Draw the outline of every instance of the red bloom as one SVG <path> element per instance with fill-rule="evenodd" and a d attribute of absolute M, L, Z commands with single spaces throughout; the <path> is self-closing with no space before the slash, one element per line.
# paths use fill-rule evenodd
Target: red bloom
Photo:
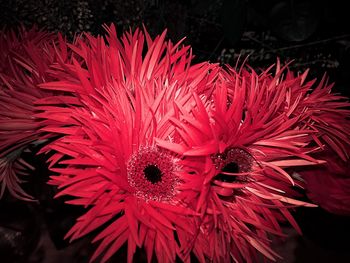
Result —
<path fill-rule="evenodd" d="M 292 199 L 294 193 L 290 186 L 297 184 L 287 172 L 292 168 L 302 166 L 312 166 L 324 163 L 311 157 L 310 153 L 318 149 L 314 142 L 314 128 L 300 124 L 308 114 L 296 113 L 300 102 L 296 100 L 290 104 L 290 94 L 294 94 L 294 86 L 280 86 L 278 82 L 259 82 L 260 78 L 253 70 L 248 75 L 248 71 L 241 75 L 230 68 L 227 72 L 223 71 L 214 89 L 203 91 L 207 96 L 200 98 L 194 92 L 193 97 L 196 102 L 196 107 L 190 111 L 182 111 L 178 119 L 172 119 L 184 144 L 180 145 L 172 144 L 158 139 L 157 142 L 160 147 L 166 148 L 186 157 L 184 162 L 193 169 L 192 173 L 198 178 L 191 181 L 191 187 L 196 192 L 198 200 L 196 210 L 201 214 L 202 220 L 201 230 L 194 244 L 194 252 L 202 262 L 206 257 L 215 262 L 228 262 L 232 259 L 239 262 L 252 262 L 257 250 L 272 261 L 278 256 L 269 246 L 268 234 L 283 236 L 279 223 L 286 219 L 300 232 L 299 228 L 288 210 L 297 206 L 313 206 L 310 204 Z"/>
<path fill-rule="evenodd" d="M 42 151 L 55 150 L 51 166 L 58 162 L 65 167 L 51 169 L 61 175 L 52 177 L 51 183 L 64 189 L 58 194 L 76 197 L 68 203 L 92 207 L 78 221 L 67 236 L 76 239 L 109 222 L 111 223 L 95 238 L 102 241 L 92 259 L 104 253 L 102 261 L 107 259 L 128 241 L 128 260 L 131 261 L 136 246 L 144 246 L 150 262 L 154 250 L 160 262 L 174 261 L 176 254 L 186 261 L 191 251 L 203 262 L 208 258 L 216 262 L 251 261 L 257 250 L 271 260 L 279 256 L 269 247 L 268 234 L 283 235 L 279 222 L 286 219 L 300 232 L 288 209 L 298 206 L 313 206 L 291 198 L 296 194 L 290 187 L 296 183 L 287 172 L 294 167 L 319 165 L 325 162 L 314 159 L 312 154 L 322 148 L 321 140 L 330 144 L 342 155 L 345 151 L 331 142 L 347 139 L 333 129 L 338 129 L 335 118 L 346 111 L 340 110 L 345 104 L 332 103 L 339 98 L 328 93 L 330 88 L 321 86 L 310 93 L 312 83 L 303 86 L 306 74 L 296 77 L 289 73 L 284 78 L 278 64 L 276 74 L 272 77 L 267 70 L 259 76 L 254 71 L 238 73 L 231 69 L 225 71 L 206 63 L 190 66 L 191 54 L 188 47 L 180 47 L 164 41 L 165 33 L 153 40 L 137 30 L 134 34 L 128 33 L 119 41 L 112 26 L 109 30 L 108 45 L 100 38 L 87 37 L 88 41 L 71 47 L 74 52 L 73 64 L 60 62 L 50 74 L 61 81 L 42 84 L 43 89 L 67 92 L 64 99 L 51 98 L 39 101 L 37 109 L 42 110 L 37 116 L 45 119 L 46 126 L 42 130 L 62 134 L 61 138 L 48 145 Z M 321 103 L 325 97 L 332 109 L 323 111 Z M 149 50 L 143 58 L 144 37 Z M 328 115 L 331 126 L 323 126 Z"/>
<path fill-rule="evenodd" d="M 299 127 L 314 130 L 313 136 L 314 140 L 314 144 L 320 147 L 314 152 L 310 153 L 311 156 L 324 160 L 327 164 L 307 169 L 299 169 L 298 171 L 306 183 L 305 187 L 309 197 L 316 203 L 330 212 L 341 214 L 349 214 L 350 208 L 349 175 L 347 171 L 348 167 L 350 150 L 350 104 L 346 98 L 332 92 L 333 85 L 328 85 L 325 75 L 321 80 L 314 88 L 315 80 L 307 82 L 305 81 L 308 71 L 296 77 L 285 65 L 284 70 L 277 64 L 276 75 L 269 74 L 269 70 L 264 72 L 259 79 L 260 84 L 266 82 L 270 85 L 278 84 L 282 89 L 288 89 L 292 91 L 286 97 L 287 110 L 294 109 L 291 115 L 300 117 L 299 123 Z"/>
<path fill-rule="evenodd" d="M 133 154 L 128 162 L 127 171 L 127 176 L 129 184 L 135 189 L 135 195 L 140 198 L 148 201 L 152 200 L 157 201 L 169 201 L 174 197 L 176 192 L 175 190 L 180 180 L 177 176 L 174 176 L 179 169 L 178 165 L 174 157 L 155 147 L 140 147 L 139 151 Z"/>
<path fill-rule="evenodd" d="M 289 70 L 287 65 L 282 68 L 277 62 L 276 74 L 272 75 L 269 70 L 262 73 L 259 79 L 260 83 L 266 82 L 271 86 L 277 85 L 281 88 L 287 90 L 285 101 L 286 105 L 286 111 L 290 111 L 291 115 L 300 117 L 299 124 L 300 128 L 306 127 L 315 130 L 314 139 L 322 151 L 325 145 L 331 149 L 345 162 L 349 157 L 350 149 L 350 123 L 349 119 L 350 113 L 350 104 L 347 98 L 332 92 L 333 84 L 328 84 L 325 75 L 316 86 L 316 80 L 306 82 L 308 71 L 296 76 L 293 72 Z"/>
<path fill-rule="evenodd" d="M 350 215 L 350 178 L 348 173 L 349 169 L 349 161 L 345 162 L 343 161 L 331 151 L 319 154 L 321 158 L 327 161 L 325 165 L 317 167 L 312 167 L 312 169 L 302 170 L 299 172 L 306 183 L 306 193 L 310 199 L 321 207 L 329 212 L 341 215 Z"/>
<path fill-rule="evenodd" d="M 60 175 L 53 176 L 50 183 L 59 187 L 60 193 L 56 196 L 67 195 L 75 197 L 67 203 L 91 207 L 88 212 L 79 218 L 67 236 L 74 240 L 109 223 L 93 241 L 102 241 L 91 259 L 94 260 L 101 256 L 103 262 L 111 257 L 124 243 L 128 243 L 128 261 L 131 262 L 137 246 L 144 247 L 150 262 L 154 251 L 159 262 L 174 262 L 177 255 L 185 261 L 189 258 L 188 244 L 197 236 L 199 217 L 191 208 L 194 201 L 187 169 L 183 167 L 181 157 L 175 153 L 156 146 L 154 138 L 159 138 L 169 143 L 182 141 L 175 133 L 175 128 L 169 120 L 178 116 L 179 111 L 190 111 L 194 102 L 191 97 L 191 88 L 196 87 L 205 90 L 213 82 L 217 66 L 206 63 L 190 67 L 191 55 L 188 47 L 180 47 L 180 42 L 174 46 L 171 42 L 164 42 L 165 32 L 152 41 L 148 34 L 136 30 L 134 34 L 126 33 L 120 43 L 113 26 L 108 29 L 108 45 L 99 37 L 95 38 L 88 35 L 86 45 L 71 46 L 80 62 L 73 60 L 73 64 L 60 63 L 51 72 L 52 76 L 61 80 L 40 85 L 43 89 L 66 91 L 66 101 L 54 97 L 39 101 L 37 109 L 42 111 L 37 117 L 44 118 L 47 126 L 42 129 L 62 135 L 61 138 L 47 145 L 42 151 L 56 151 L 51 160 L 51 168 Z M 148 52 L 143 56 L 145 37 L 147 42 Z M 61 167 L 54 167 L 58 161 Z"/>
<path fill-rule="evenodd" d="M 28 164 L 21 159 L 21 152 L 28 149 L 29 145 L 33 143 L 37 144 L 45 140 L 47 136 L 39 132 L 40 124 L 34 117 L 34 101 L 51 93 L 39 89 L 36 84 L 44 82 L 47 78 L 45 73 L 53 58 L 49 43 L 55 40 L 55 36 L 46 33 L 38 31 L 34 28 L 28 31 L 21 28 L 18 34 L 11 31 L 6 32 L 0 31 L 0 48 L 1 52 L 0 57 L 0 103 L 2 107 L 0 114 L 0 182 L 1 186 L 0 195 L 0 199 L 2 197 L 6 188 L 14 197 L 25 200 L 30 200 L 33 198 L 23 191 L 20 185 L 22 181 L 16 176 L 21 176 L 26 174 L 25 167 L 33 168 Z"/>
<path fill-rule="evenodd" d="M 286 67 L 281 69 L 278 62 L 275 75 L 269 69 L 258 75 L 255 71 L 242 69 L 239 73 L 230 68 L 224 69 L 208 63 L 191 65 L 192 54 L 189 47 L 165 41 L 165 32 L 152 40 L 147 32 L 136 31 L 127 33 L 119 40 L 112 25 L 107 28 L 107 40 L 87 34 L 68 46 L 60 37 L 49 44 L 45 34 L 36 41 L 16 40 L 13 48 L 2 34 L 2 46 L 16 51 L 0 58 L 12 66 L 0 70 L 0 82 L 4 89 L 0 91 L 0 101 L 5 103 L 7 111 L 0 114 L 0 168 L 1 196 L 7 186 L 13 195 L 23 199 L 28 197 L 19 186 L 15 172 L 21 174 L 27 165 L 20 160 L 20 153 L 32 143 L 39 143 L 50 137 L 40 152 L 54 151 L 49 161 L 51 170 L 59 174 L 51 177 L 51 184 L 58 186 L 58 196 L 67 195 L 73 198 L 66 203 L 88 207 L 88 211 L 79 218 L 67 236 L 74 240 L 95 230 L 101 231 L 94 240 L 100 243 L 92 258 L 107 261 L 124 243 L 128 243 L 128 261 L 131 262 L 137 247 L 144 247 L 150 262 L 155 252 L 159 262 L 174 262 L 177 256 L 187 262 L 192 251 L 202 263 L 209 259 L 215 262 L 253 262 L 257 251 L 272 261 L 279 256 L 270 248 L 269 234 L 283 236 L 280 223 L 287 220 L 300 232 L 289 210 L 298 206 L 314 206 L 294 199 L 296 194 L 292 187 L 302 185 L 289 175 L 295 168 L 320 167 L 326 163 L 318 154 L 329 147 L 344 161 L 348 159 L 350 139 L 349 111 L 344 108 L 350 105 L 340 97 L 331 93 L 331 88 L 324 80 L 313 90 L 313 82 L 305 82 L 307 73 L 295 77 Z M 338 187 L 332 194 L 335 200 L 348 197 L 345 179 L 341 183 L 333 177 L 329 182 Z M 311 192 L 316 194 L 315 183 L 314 175 L 305 177 Z M 312 199 L 330 209 L 335 207 L 312 194 Z M 335 210 L 349 211 L 342 205 Z M 342 121 L 349 129 L 344 131 Z M 329 163 L 330 170 L 336 169 Z"/>

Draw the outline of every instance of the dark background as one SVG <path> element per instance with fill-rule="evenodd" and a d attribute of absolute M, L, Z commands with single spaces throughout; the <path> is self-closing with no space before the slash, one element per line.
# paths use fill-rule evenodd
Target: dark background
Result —
<path fill-rule="evenodd" d="M 36 25 L 49 31 L 62 32 L 71 40 L 75 33 L 86 31 L 96 34 L 103 33 L 101 24 L 114 22 L 119 32 L 145 25 L 153 37 L 168 28 L 168 37 L 176 41 L 186 36 L 185 43 L 191 45 L 197 61 L 208 60 L 212 62 L 235 64 L 242 61 L 248 56 L 247 63 L 256 68 L 265 68 L 276 62 L 278 56 L 282 62 L 293 60 L 291 66 L 296 72 L 311 68 L 310 78 L 321 77 L 326 71 L 331 81 L 336 83 L 335 90 L 350 97 L 350 15 L 345 1 L 337 0 L 307 0 L 303 1 L 251 0 L 130 0 L 82 0 L 63 1 L 59 0 L 11 0 L 0 2 L 0 26 L 5 29 L 14 28 L 21 24 L 30 27 Z M 87 262 L 94 246 L 89 244 L 90 236 L 69 244 L 62 238 L 82 211 L 76 207 L 64 206 L 62 200 L 52 200 L 55 190 L 45 184 L 48 172 L 43 158 L 27 156 L 37 169 L 32 180 L 25 186 L 39 201 L 30 204 L 13 200 L 8 196 L 0 202 L 0 262 L 28 262 L 32 263 L 77 262 Z M 280 262 L 350 262 L 349 239 L 350 221 L 348 217 L 333 215 L 320 208 L 298 209 L 293 213 L 304 232 L 304 236 L 298 236 L 289 226 L 284 227 L 289 236 L 283 241 L 274 241 L 274 247 L 285 258 Z M 113 262 L 125 262 L 125 250 L 121 252 L 113 258 Z M 138 253 L 134 262 L 140 262 L 143 258 L 142 253 Z"/>

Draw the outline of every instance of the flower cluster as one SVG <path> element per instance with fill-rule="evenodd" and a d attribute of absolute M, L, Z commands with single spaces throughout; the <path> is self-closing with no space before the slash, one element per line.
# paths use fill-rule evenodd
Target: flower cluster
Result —
<path fill-rule="evenodd" d="M 279 257 L 271 247 L 270 235 L 284 236 L 280 223 L 288 221 L 297 231 L 301 232 L 290 211 L 297 206 L 315 206 L 297 199 L 297 188 L 302 189 L 305 185 L 317 195 L 312 184 L 317 176 L 327 179 L 316 170 L 327 164 L 332 169 L 333 159 L 322 153 L 329 152 L 336 154 L 343 164 L 348 160 L 350 140 L 349 105 L 343 98 L 333 93 L 325 78 L 314 88 L 315 81 L 306 81 L 307 73 L 295 75 L 279 62 L 260 74 L 247 66 L 237 69 L 207 62 L 192 64 L 192 50 L 181 41 L 175 44 L 165 39 L 166 31 L 153 40 L 145 29 L 127 33 L 118 38 L 114 25 L 105 27 L 107 33 L 105 38 L 88 34 L 80 36 L 69 44 L 61 37 L 40 33 L 22 32 L 20 40 L 11 33 L 2 35 L 0 41 L 9 51 L 0 59 L 11 67 L 1 67 L 0 100 L 8 110 L 0 113 L 0 170 L 1 196 L 6 188 L 17 198 L 30 198 L 20 188 L 15 172 L 22 172 L 27 164 L 20 160 L 21 150 L 30 149 L 30 144 L 41 144 L 40 153 L 50 153 L 49 166 L 54 174 L 48 182 L 59 189 L 57 196 L 69 196 L 67 203 L 87 207 L 87 212 L 78 219 L 65 237 L 75 240 L 93 231 L 99 231 L 93 242 L 100 242 L 91 260 L 106 261 L 126 243 L 128 248 L 128 262 L 132 262 L 137 247 L 144 248 L 149 263 L 155 255 L 159 262 L 175 262 L 178 258 L 188 263 L 192 254 L 201 262 L 252 262 L 261 254 L 272 261 Z M 350 193 L 336 189 L 348 200 Z M 340 181 L 334 181 L 334 185 L 341 185 L 339 189 L 345 189 Z M 344 204 L 339 210 L 349 211 L 349 207 Z M 322 198 L 310 198 L 318 203 Z"/>

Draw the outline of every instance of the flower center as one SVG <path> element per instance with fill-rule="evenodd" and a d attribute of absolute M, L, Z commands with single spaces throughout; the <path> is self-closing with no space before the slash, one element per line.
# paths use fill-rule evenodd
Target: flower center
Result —
<path fill-rule="evenodd" d="M 231 173 L 239 173 L 239 165 L 235 162 L 228 162 L 221 170 L 222 172 Z M 228 175 L 221 173 L 220 173 L 215 177 L 217 177 L 216 179 L 224 182 L 228 182 L 232 183 L 233 182 L 236 180 L 236 177 Z"/>
<path fill-rule="evenodd" d="M 218 173 L 213 179 L 212 184 L 215 190 L 222 200 L 230 201 L 230 202 L 235 200 L 235 196 L 242 193 L 241 189 L 243 184 L 246 180 L 248 176 L 244 173 L 249 173 L 252 169 L 253 163 L 254 165 L 254 160 L 250 153 L 240 148 L 229 148 L 225 152 L 212 156 L 213 163 Z M 235 184 L 235 186 L 232 185 L 228 186 L 227 183 L 231 184 Z"/>
<path fill-rule="evenodd" d="M 155 165 L 151 164 L 149 166 L 148 164 L 144 170 L 143 170 L 145 178 L 153 184 L 154 184 L 161 181 L 162 174 L 161 170 Z"/>
<path fill-rule="evenodd" d="M 227 174 L 228 173 L 236 174 L 239 173 L 245 173 L 251 171 L 254 162 L 253 158 L 250 153 L 249 153 L 243 149 L 239 148 L 229 148 L 225 152 L 211 156 L 216 169 L 222 171 L 216 176 L 219 176 L 223 179 L 221 180 L 226 182 L 233 181 L 232 176 Z"/>
<path fill-rule="evenodd" d="M 178 170 L 178 166 L 175 158 L 167 152 L 156 147 L 140 147 L 138 151 L 133 154 L 130 159 L 127 166 L 128 183 L 134 188 L 134 192 L 137 197 L 145 200 L 146 201 L 152 200 L 157 201 L 169 201 L 175 194 L 175 189 L 179 181 L 177 172 Z"/>

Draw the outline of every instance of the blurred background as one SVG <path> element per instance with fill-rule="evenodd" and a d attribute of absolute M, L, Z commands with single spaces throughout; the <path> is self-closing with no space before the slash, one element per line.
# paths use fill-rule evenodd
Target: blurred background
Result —
<path fill-rule="evenodd" d="M 310 78 L 321 77 L 326 71 L 331 82 L 335 82 L 335 90 L 350 97 L 350 14 L 345 0 L 314 0 L 296 1 L 288 0 L 135 0 L 73 0 L 69 1 L 57 0 L 0 0 L 0 25 L 2 29 L 14 28 L 21 24 L 30 27 L 34 25 L 52 32 L 61 32 L 71 40 L 76 33 L 84 31 L 94 34 L 103 34 L 102 23 L 114 23 L 119 33 L 145 25 L 153 37 L 168 28 L 168 37 L 175 42 L 186 36 L 185 43 L 192 46 L 196 61 L 208 61 L 234 65 L 246 59 L 253 68 L 265 68 L 274 63 L 278 57 L 284 62 L 294 61 L 290 66 L 296 71 L 303 71 L 310 68 Z M 45 184 L 48 172 L 45 161 L 40 158 L 27 155 L 36 168 L 34 180 L 27 184 L 28 191 L 37 198 L 38 202 L 28 204 L 13 200 L 8 196 L 0 202 L 0 262 L 54 263 L 59 262 L 87 262 L 94 246 L 90 244 L 90 236 L 70 244 L 62 239 L 82 211 L 76 207 L 64 205 L 62 199 L 52 200 L 55 190 Z M 304 232 L 303 236 L 297 235 L 294 230 L 285 225 L 285 230 L 288 236 L 285 240 L 274 240 L 274 248 L 285 258 L 279 262 L 350 262 L 349 240 L 350 222 L 348 217 L 333 215 L 320 208 L 308 209 L 299 208 L 293 213 Z M 127 262 L 123 248 L 110 262 Z M 135 258 L 135 262 L 142 262 L 144 257 L 141 251 Z"/>
<path fill-rule="evenodd" d="M 50 31 L 59 31 L 70 37 L 79 32 L 86 31 L 95 34 L 103 34 L 102 23 L 116 23 L 119 32 L 139 27 L 145 24 L 152 35 L 160 34 L 167 27 L 168 35 L 174 42 L 186 36 L 186 43 L 191 44 L 198 61 L 208 60 L 216 62 L 235 64 L 239 55 L 242 59 L 249 55 L 249 63 L 256 67 L 263 67 L 276 61 L 276 57 L 280 57 L 282 61 L 295 60 L 291 67 L 301 70 L 308 68 L 317 69 L 311 71 L 320 76 L 325 70 L 338 85 L 348 86 L 350 82 L 350 56 L 349 52 L 350 40 L 349 11 L 345 1 L 337 0 L 205 0 L 75 0 L 69 1 L 51 0 L 1 0 L 0 8 L 1 12 L 0 21 L 1 26 L 9 28 L 22 24 L 28 26 L 37 25 Z"/>

